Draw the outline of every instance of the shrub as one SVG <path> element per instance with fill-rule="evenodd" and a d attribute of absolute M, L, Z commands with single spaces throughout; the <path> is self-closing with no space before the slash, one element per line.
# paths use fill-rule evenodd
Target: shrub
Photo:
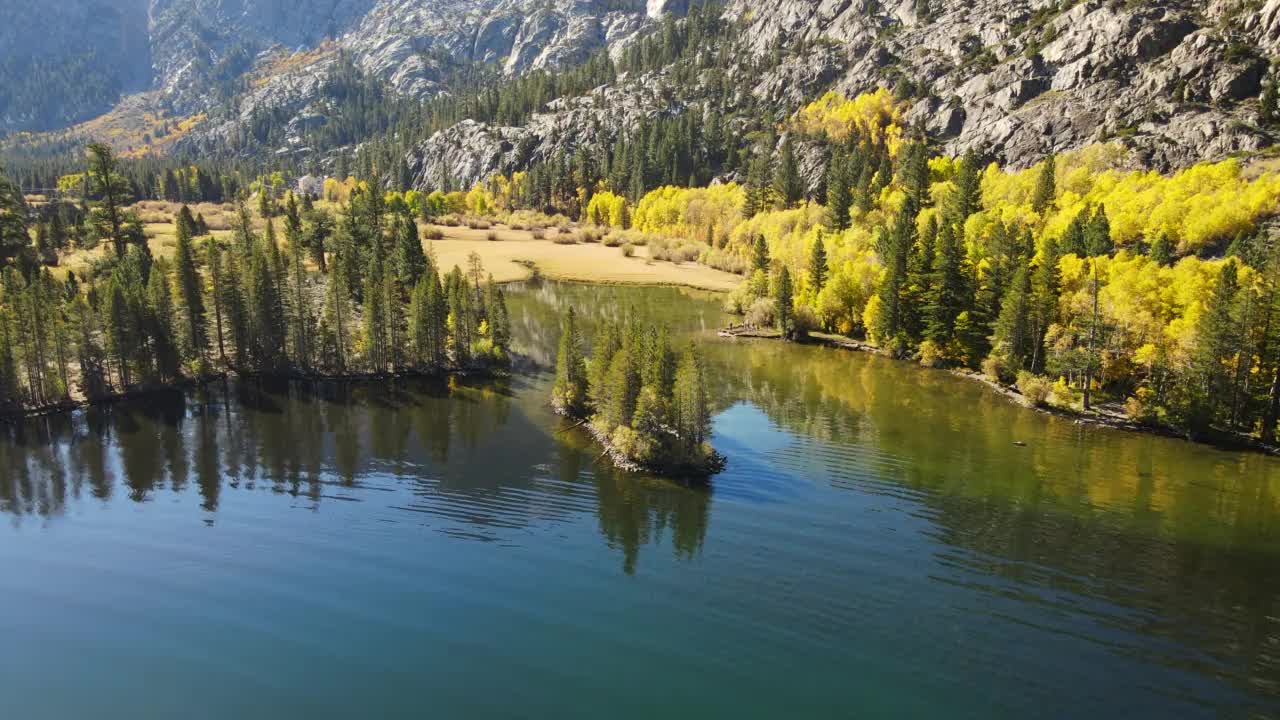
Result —
<path fill-rule="evenodd" d="M 776 317 L 776 305 L 774 299 L 770 298 L 759 298 L 754 301 L 746 312 L 745 321 L 748 325 L 759 328 L 771 327 L 775 323 Z"/>
<path fill-rule="evenodd" d="M 428 240 L 440 240 L 444 238 L 444 233 L 440 228 L 432 226 L 426 229 L 423 236 Z"/>
<path fill-rule="evenodd" d="M 1017 388 L 1022 395 L 1026 404 L 1033 407 L 1045 407 L 1052 391 L 1052 385 L 1048 379 L 1025 370 L 1018 372 L 1017 381 Z"/>
<path fill-rule="evenodd" d="M 1139 387 L 1134 395 L 1125 401 L 1125 413 L 1132 421 L 1142 424 L 1156 424 L 1159 420 L 1160 413 L 1155 403 L 1155 394 L 1149 387 Z"/>
<path fill-rule="evenodd" d="M 611 232 L 603 237 L 602 242 L 606 247 L 616 247 L 625 244 L 631 244 L 625 242 L 622 234 L 615 232 Z"/>
<path fill-rule="evenodd" d="M 1075 393 L 1066 382 L 1065 378 L 1060 377 L 1052 386 L 1052 403 L 1060 407 L 1073 407 L 1076 401 Z"/>
<path fill-rule="evenodd" d="M 489 241 L 499 241 L 499 236 L 497 232 L 491 230 L 487 233 L 486 238 Z"/>
<path fill-rule="evenodd" d="M 621 252 L 624 257 L 633 257 L 635 252 L 634 246 L 629 243 L 624 243 L 626 244 L 621 245 Z"/>
<path fill-rule="evenodd" d="M 793 309 L 793 320 L 796 336 L 800 338 L 806 337 L 809 333 L 819 329 L 820 323 L 816 314 L 812 307 L 806 304 L 802 304 Z"/>
<path fill-rule="evenodd" d="M 533 230 L 531 234 L 534 239 L 539 240 L 543 240 L 547 237 L 545 232 L 542 228 L 538 228 Z"/>
<path fill-rule="evenodd" d="M 582 242 L 589 243 L 598 243 L 601 241 L 603 234 L 599 228 L 591 227 L 584 227 L 579 230 L 579 237 Z"/>
<path fill-rule="evenodd" d="M 941 367 L 944 363 L 945 359 L 945 354 L 942 348 L 931 340 L 926 340 L 919 345 L 919 361 L 922 366 L 933 368 Z"/>
<path fill-rule="evenodd" d="M 569 245 L 578 244 L 579 241 L 577 236 L 570 234 L 559 234 L 552 239 L 554 244 Z"/>
<path fill-rule="evenodd" d="M 989 379 L 996 382 L 1002 382 L 1006 371 L 1003 357 L 992 354 L 982 361 L 981 366 L 982 373 Z"/>

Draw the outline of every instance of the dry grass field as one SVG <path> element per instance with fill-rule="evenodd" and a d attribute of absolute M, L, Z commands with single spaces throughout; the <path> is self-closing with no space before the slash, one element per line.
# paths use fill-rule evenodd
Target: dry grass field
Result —
<path fill-rule="evenodd" d="M 535 268 L 544 277 L 561 280 L 646 285 L 676 285 L 716 291 L 730 291 L 742 280 L 739 276 L 694 263 L 677 263 L 650 260 L 646 247 L 635 247 L 633 257 L 625 257 L 620 247 L 608 247 L 598 243 L 562 244 L 552 240 L 563 237 L 553 228 L 546 229 L 546 239 L 536 239 L 533 232 L 496 225 L 489 229 L 438 226 L 418 223 L 425 247 L 435 255 L 440 266 L 447 270 L 456 265 L 466 268 L 471 252 L 478 253 L 486 270 L 500 283 L 528 278 Z M 146 200 L 132 207 L 142 220 L 152 254 L 157 257 L 172 257 L 175 241 L 172 219 L 180 204 Z M 216 238 L 230 237 L 235 219 L 234 206 L 203 203 L 191 206 L 192 214 L 202 214 Z M 105 242 L 92 250 L 76 250 L 64 255 L 58 275 L 70 269 L 79 273 L 95 259 L 110 250 Z M 426 240 L 429 230 L 435 228 L 443 233 L 443 239 Z M 260 232 L 266 224 L 254 213 L 254 228 Z M 282 221 L 277 218 L 277 232 L 283 241 Z M 488 239 L 492 232 L 496 240 Z"/>

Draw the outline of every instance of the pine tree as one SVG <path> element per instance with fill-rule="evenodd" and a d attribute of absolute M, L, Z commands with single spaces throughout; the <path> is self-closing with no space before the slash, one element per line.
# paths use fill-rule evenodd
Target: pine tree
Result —
<path fill-rule="evenodd" d="M 241 262 L 235 250 L 223 253 L 223 270 L 220 274 L 221 282 L 221 304 L 232 348 L 233 365 L 238 369 L 247 369 L 252 339 L 250 328 L 250 314 L 243 288 L 248 284 L 243 282 L 244 276 L 241 272 Z"/>
<path fill-rule="evenodd" d="M 1239 346 L 1237 334 L 1239 325 L 1235 317 L 1237 296 L 1239 285 L 1237 261 L 1231 260 L 1222 265 L 1215 285 L 1197 325 L 1197 341 L 1191 360 L 1190 378 L 1186 386 L 1185 423 L 1192 432 L 1202 432 L 1221 420 L 1220 411 L 1223 399 L 1229 397 L 1231 390 L 1231 380 L 1227 369 Z"/>
<path fill-rule="evenodd" d="M 675 427 L 682 449 L 683 458 L 687 461 L 695 462 L 701 459 L 704 444 L 711 433 L 711 414 L 704 367 L 696 348 L 692 343 L 682 356 L 676 373 L 673 391 Z"/>
<path fill-rule="evenodd" d="M 131 201 L 128 183 L 118 171 L 116 161 L 110 148 L 100 143 L 93 143 L 88 146 L 89 158 L 88 177 L 92 194 L 96 199 L 91 205 L 90 220 L 98 237 L 112 241 L 117 258 L 123 258 L 130 235 L 125 232 L 127 219 L 124 207 Z"/>
<path fill-rule="evenodd" d="M 83 297 L 77 297 L 74 302 L 73 311 L 77 337 L 77 359 L 80 372 L 80 387 L 85 397 L 91 400 L 105 397 L 110 391 L 106 357 L 97 339 L 97 324 L 95 315 Z"/>
<path fill-rule="evenodd" d="M 5 175 L 3 167 L 0 167 L 0 268 L 11 261 L 30 244 L 28 229 L 30 212 L 20 188 Z"/>
<path fill-rule="evenodd" d="M 304 243 L 301 229 L 287 222 L 286 227 L 288 238 L 288 253 L 290 304 L 289 314 L 290 324 L 290 346 L 292 350 L 294 365 L 305 370 L 310 369 L 313 361 L 312 343 L 315 321 L 310 301 L 307 297 L 307 273 L 305 268 Z M 294 211 L 292 194 L 289 195 L 289 205 Z"/>
<path fill-rule="evenodd" d="M 1172 264 L 1174 259 L 1174 250 L 1170 241 L 1166 233 L 1161 232 L 1152 243 L 1150 249 L 1149 254 L 1150 258 L 1162 266 L 1168 266 Z"/>
<path fill-rule="evenodd" d="M 761 271 L 767 273 L 770 265 L 770 255 L 767 240 L 763 234 L 756 234 L 753 241 L 752 266 L 754 270 Z"/>
<path fill-rule="evenodd" d="M 204 298 L 193 249 L 191 232 L 194 222 L 184 222 L 181 215 L 176 225 L 175 264 L 175 278 L 178 303 L 183 319 L 181 340 L 182 356 L 188 362 L 197 363 L 203 372 L 208 341 L 206 330 Z"/>
<path fill-rule="evenodd" d="M 809 269 L 809 282 L 812 289 L 815 293 L 821 290 L 825 285 L 828 274 L 828 261 L 823 238 L 820 234 L 816 239 L 810 256 Z"/>
<path fill-rule="evenodd" d="M 1038 178 L 1032 201 L 1032 209 L 1043 218 L 1047 210 L 1051 208 L 1056 198 L 1056 158 L 1055 154 L 1049 154 L 1045 159 Z"/>
<path fill-rule="evenodd" d="M 562 326 L 557 355 L 556 376 L 552 391 L 553 403 L 559 410 L 572 417 L 582 416 L 587 410 L 588 402 L 588 382 L 586 365 L 582 347 L 582 338 L 577 326 L 575 311 L 570 307 L 567 312 Z"/>
<path fill-rule="evenodd" d="M 285 349 L 287 340 L 286 324 L 282 311 L 282 301 L 274 262 L 267 248 L 263 247 L 255 251 L 250 259 L 248 293 L 250 352 L 255 369 L 261 372 L 276 372 L 283 369 L 286 363 Z"/>
<path fill-rule="evenodd" d="M 1086 257 L 1088 253 L 1088 243 L 1085 230 L 1089 219 L 1089 211 L 1087 208 L 1080 211 L 1072 220 L 1064 232 L 1059 244 L 1061 253 L 1065 255 L 1073 254 L 1079 257 Z"/>
<path fill-rule="evenodd" d="M 1019 268 L 1004 297 L 1000 314 L 996 322 L 993 340 L 993 353 L 1001 356 L 1010 370 L 1015 371 L 1024 367 L 1030 361 L 1032 341 L 1031 316 L 1031 292 L 1030 271 L 1028 267 L 1024 266 Z"/>
<path fill-rule="evenodd" d="M 113 275 L 107 284 L 103 303 L 104 325 L 106 330 L 107 350 L 116 367 L 118 386 L 121 390 L 127 390 L 133 383 L 133 375 L 132 360 L 140 343 L 139 333 L 134 312 L 130 305 L 120 278 Z"/>
<path fill-rule="evenodd" d="M 784 265 L 780 270 L 775 282 L 775 290 L 774 294 L 776 323 L 782 339 L 787 340 L 795 339 L 796 331 L 794 312 L 794 288 L 788 268 Z"/>
<path fill-rule="evenodd" d="M 446 283 L 451 323 L 450 344 L 454 364 L 461 369 L 470 366 L 473 336 L 473 324 L 472 294 L 459 268 L 455 266 L 451 272 Z"/>
<path fill-rule="evenodd" d="M 1110 224 L 1105 211 L 1105 207 L 1100 205 L 1093 216 L 1084 229 L 1084 242 L 1087 253 L 1091 256 L 1109 255 L 1114 248 L 1110 233 Z"/>
<path fill-rule="evenodd" d="M 504 358 L 509 354 L 510 346 L 510 319 L 503 291 L 494 282 L 491 275 L 487 287 L 489 291 L 486 296 L 486 315 L 489 326 L 489 334 L 498 357 Z"/>
<path fill-rule="evenodd" d="M 389 341 L 387 337 L 388 319 L 388 312 L 383 284 L 383 268 L 377 263 L 366 277 L 364 290 L 363 341 L 365 352 L 365 363 L 370 372 L 379 373 L 386 372 L 389 367 Z"/>
<path fill-rule="evenodd" d="M 173 306 L 167 267 L 163 261 L 158 261 L 152 266 L 147 285 L 147 316 L 146 331 L 151 343 L 151 350 L 159 380 L 163 382 L 173 381 L 179 374 L 179 352 L 174 332 L 173 313 Z"/>
<path fill-rule="evenodd" d="M 1059 264 L 1061 256 L 1057 242 L 1050 236 L 1044 241 L 1039 260 L 1032 277 L 1032 307 L 1030 316 L 1032 325 L 1032 357 L 1030 365 L 1031 372 L 1040 372 L 1043 368 L 1045 357 L 1043 350 L 1048 327 L 1058 320 L 1058 297 L 1060 290 L 1060 275 Z"/>
<path fill-rule="evenodd" d="M 848 228 L 850 221 L 849 212 L 853 201 L 848 166 L 848 159 L 843 153 L 837 152 L 828 165 L 826 182 L 827 206 L 831 214 L 831 223 L 834 230 L 842 231 Z"/>
<path fill-rule="evenodd" d="M 931 290 L 926 300 L 925 315 L 925 337 L 941 348 L 949 346 L 956 338 L 956 319 L 965 309 L 965 281 L 961 266 L 962 262 L 961 253 L 955 230 L 948 222 L 939 229 L 931 272 Z"/>
<path fill-rule="evenodd" d="M 351 312 L 349 305 L 350 299 L 350 292 L 345 283 L 346 274 L 339 268 L 335 268 L 335 272 L 330 274 L 326 296 L 321 335 L 326 364 L 335 374 L 344 374 L 349 366 L 349 347 L 348 330 Z"/>
<path fill-rule="evenodd" d="M 773 172 L 771 159 L 767 151 L 758 149 L 748 167 L 748 172 L 746 182 L 746 196 L 744 208 L 744 215 L 750 217 L 769 208 L 772 204 L 772 188 Z"/>
<path fill-rule="evenodd" d="M 793 207 L 803 199 L 804 193 L 803 181 L 800 176 L 791 136 L 789 133 L 781 145 L 779 160 L 774 179 L 774 190 L 781 203 L 787 208 Z"/>
<path fill-rule="evenodd" d="M 407 216 L 402 216 L 397 219 L 395 229 L 396 241 L 395 264 L 398 278 L 404 287 L 414 287 L 426 271 L 427 261 L 415 222 Z"/>
<path fill-rule="evenodd" d="M 959 164 L 954 181 L 956 186 L 950 210 L 951 217 L 956 224 L 962 226 L 965 220 L 980 209 L 981 193 L 981 170 L 978 166 L 977 156 L 972 149 L 964 154 Z"/>

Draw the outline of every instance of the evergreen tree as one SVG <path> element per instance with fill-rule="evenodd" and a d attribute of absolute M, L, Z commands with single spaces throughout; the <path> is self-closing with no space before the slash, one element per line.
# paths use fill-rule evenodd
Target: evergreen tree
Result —
<path fill-rule="evenodd" d="M 1108 255 L 1114 248 L 1110 233 L 1110 225 L 1104 206 L 1099 206 L 1084 230 L 1084 240 L 1086 250 L 1090 256 Z"/>
<path fill-rule="evenodd" d="M 759 148 L 749 164 L 746 181 L 744 215 L 750 217 L 769 208 L 772 204 L 772 192 L 773 170 L 770 156 L 768 151 Z"/>
<path fill-rule="evenodd" d="M 673 404 L 676 431 L 685 459 L 693 459 L 701 456 L 703 445 L 711 433 L 711 410 L 706 384 L 706 373 L 696 348 L 691 344 L 682 356 L 675 375 Z"/>
<path fill-rule="evenodd" d="M 151 269 L 147 286 L 147 334 L 150 339 L 151 349 L 158 378 L 162 382 L 174 381 L 179 375 L 179 352 L 174 332 L 173 313 L 173 306 L 167 267 L 163 261 L 157 261 Z"/>
<path fill-rule="evenodd" d="M 768 272 L 770 264 L 770 258 L 767 240 L 763 234 L 756 234 L 753 240 L 752 263 L 753 270 Z"/>
<path fill-rule="evenodd" d="M 175 276 L 178 304 L 183 317 L 181 341 L 182 355 L 187 362 L 196 362 L 203 369 L 208 342 L 205 321 L 204 297 L 193 248 L 191 233 L 195 223 L 183 221 L 181 213 L 176 225 L 175 264 Z"/>
<path fill-rule="evenodd" d="M 586 365 L 582 347 L 582 338 L 577 326 L 575 311 L 570 307 L 567 312 L 562 326 L 557 355 L 555 382 L 553 386 L 553 404 L 563 412 L 572 417 L 580 416 L 586 412 L 588 404 L 588 382 Z"/>
<path fill-rule="evenodd" d="M 1044 161 L 1032 199 L 1032 209 L 1043 218 L 1047 210 L 1053 206 L 1056 198 L 1056 158 L 1055 154 L 1049 154 Z"/>
<path fill-rule="evenodd" d="M 1238 322 L 1235 315 L 1239 283 L 1237 262 L 1233 260 L 1223 264 L 1212 292 L 1197 325 L 1197 338 L 1191 361 L 1189 381 L 1186 385 L 1185 424 L 1194 432 L 1201 432 L 1222 420 L 1223 399 L 1231 395 L 1231 379 L 1228 369 L 1231 360 L 1239 349 Z"/>
<path fill-rule="evenodd" d="M 1149 254 L 1150 258 L 1162 266 L 1168 266 L 1172 264 L 1174 260 L 1174 250 L 1170 241 L 1166 233 L 1161 232 L 1152 243 L 1150 249 Z"/>
<path fill-rule="evenodd" d="M 93 143 L 88 146 L 89 158 L 88 177 L 92 194 L 96 199 L 91 203 L 90 220 L 98 237 L 112 242 L 117 258 L 123 258 L 129 239 L 135 239 L 126 230 L 127 217 L 124 210 L 131 198 L 128 182 L 118 171 L 116 161 L 110 148 L 100 143 Z"/>
<path fill-rule="evenodd" d="M 1090 211 L 1086 208 L 1078 213 L 1072 220 L 1064 232 L 1059 244 L 1062 255 L 1073 254 L 1079 257 L 1086 257 L 1088 253 L 1088 242 L 1085 231 Z"/>
<path fill-rule="evenodd" d="M 290 346 L 292 350 L 294 365 L 305 370 L 310 369 L 313 361 L 312 341 L 315 323 L 314 315 L 307 295 L 308 275 L 305 268 L 304 239 L 300 226 L 286 221 L 286 230 L 288 238 L 288 264 L 290 300 L 289 318 L 290 322 Z M 288 206 L 293 206 L 293 197 L 290 193 Z M 289 210 L 285 210 L 288 219 Z"/>
<path fill-rule="evenodd" d="M 810 256 L 809 267 L 809 283 L 815 293 L 821 290 L 825 285 L 828 273 L 828 261 L 823 238 L 820 234 L 816 239 Z"/>
<path fill-rule="evenodd" d="M 966 308 L 965 280 L 961 267 L 962 261 L 961 252 L 954 227 L 944 222 L 938 234 L 931 272 L 931 290 L 926 300 L 925 317 L 925 337 L 941 348 L 947 348 L 956 338 L 956 319 Z"/>
<path fill-rule="evenodd" d="M 241 262 L 235 250 L 223 253 L 223 271 L 217 275 L 221 280 L 221 305 L 232 348 L 233 365 L 238 369 L 248 369 L 252 339 L 250 328 L 250 315 L 242 283 Z"/>
<path fill-rule="evenodd" d="M 996 322 L 993 340 L 993 353 L 1001 356 L 1010 370 L 1015 371 L 1026 366 L 1030 360 L 1033 340 L 1032 335 L 1032 305 L 1030 271 L 1027 266 L 1019 268 L 1003 299 L 1000 314 Z"/>
<path fill-rule="evenodd" d="M 11 181 L 4 173 L 3 167 L 0 167 L 0 268 L 9 263 L 31 243 L 28 230 L 30 211 L 21 191 L 17 184 Z"/>
<path fill-rule="evenodd" d="M 804 195 L 804 187 L 799 172 L 791 135 L 789 133 L 781 145 L 779 160 L 774 179 L 774 191 L 784 207 L 789 208 L 794 206 L 802 200 Z"/>
<path fill-rule="evenodd" d="M 965 220 L 980 209 L 981 195 L 981 170 L 978 165 L 978 158 L 972 149 L 964 154 L 959 164 L 954 181 L 956 187 L 950 210 L 951 217 L 956 224 L 962 226 Z"/>
<path fill-rule="evenodd" d="M 331 371 L 340 374 L 345 373 L 350 365 L 348 330 L 351 313 L 349 306 L 350 298 L 350 290 L 345 286 L 346 274 L 340 267 L 330 274 L 321 326 L 321 338 L 325 363 Z"/>
<path fill-rule="evenodd" d="M 851 185 L 848 168 L 848 159 L 843 153 L 837 152 L 828 165 L 826 181 L 827 206 L 831 214 L 831 220 L 832 228 L 838 231 L 842 231 L 848 228 L 850 222 L 849 211 L 853 201 Z"/>
<path fill-rule="evenodd" d="M 375 373 L 388 372 L 390 364 L 390 342 L 387 333 L 389 325 L 389 310 L 383 282 L 383 270 L 380 264 L 375 264 L 371 272 L 366 276 L 364 293 L 363 342 L 368 370 Z"/>
<path fill-rule="evenodd" d="M 412 287 L 416 285 L 426 270 L 427 262 L 417 228 L 416 224 L 409 216 L 401 216 L 397 219 L 395 228 L 396 242 L 395 263 L 397 275 L 404 287 Z"/>
<path fill-rule="evenodd" d="M 784 265 L 779 272 L 775 284 L 775 293 L 774 291 L 776 323 L 782 339 L 787 340 L 794 339 L 796 332 L 794 313 L 794 291 L 789 269 Z"/>

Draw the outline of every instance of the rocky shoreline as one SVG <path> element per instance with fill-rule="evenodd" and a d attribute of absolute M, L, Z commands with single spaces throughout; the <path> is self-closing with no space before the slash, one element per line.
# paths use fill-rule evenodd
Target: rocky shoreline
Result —
<path fill-rule="evenodd" d="M 597 460 L 607 456 L 616 468 L 627 472 L 646 473 L 671 478 L 700 481 L 706 481 L 713 475 L 723 470 L 727 461 L 725 457 L 716 452 L 709 458 L 707 467 L 675 467 L 640 463 L 628 456 L 615 446 L 606 434 L 587 418 L 576 415 L 565 408 L 553 402 L 552 407 L 554 413 L 574 423 L 560 430 L 564 432 L 580 428 L 592 437 L 595 442 L 601 446 L 602 451 Z"/>
<path fill-rule="evenodd" d="M 956 376 L 981 383 L 1005 398 L 1031 410 L 1072 420 L 1077 423 L 1133 432 L 1143 433 L 1200 443 L 1227 450 L 1247 450 L 1280 457 L 1280 446 L 1266 444 L 1255 439 L 1236 434 L 1219 433 L 1212 437 L 1201 439 L 1191 438 L 1174 428 L 1135 422 L 1121 415 L 1081 411 L 1054 406 L 1030 404 L 1015 387 L 995 381 L 981 373 L 961 368 L 938 368 Z M 871 353 L 899 360 L 875 345 L 863 341 L 825 333 L 813 333 L 797 344 L 817 345 L 850 351 Z M 721 337 L 772 340 L 781 340 L 781 335 L 775 330 L 765 330 L 743 326 L 730 326 L 716 332 Z"/>

